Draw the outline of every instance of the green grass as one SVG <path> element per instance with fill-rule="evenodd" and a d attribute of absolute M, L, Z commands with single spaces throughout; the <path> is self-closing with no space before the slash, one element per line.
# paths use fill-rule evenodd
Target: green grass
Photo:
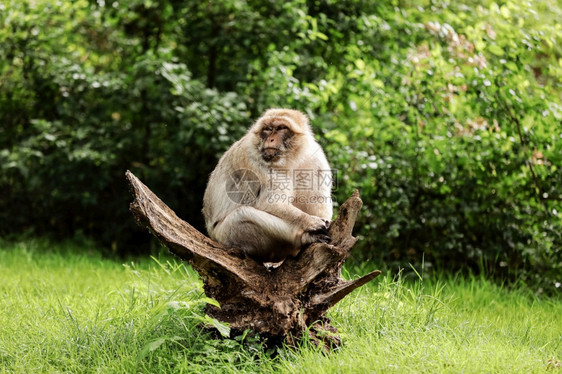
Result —
<path fill-rule="evenodd" d="M 304 341 L 299 349 L 281 348 L 273 358 L 259 343 L 249 338 L 242 344 L 235 340 L 213 338 L 199 327 L 204 319 L 203 308 L 205 301 L 197 275 L 193 270 L 174 261 L 146 259 L 139 264 L 126 264 L 104 259 L 91 248 L 68 244 L 51 245 L 43 241 L 26 241 L 15 244 L 0 243 L 0 372 L 31 373 L 67 372 L 73 373 L 257 372 L 316 373 L 417 372 L 440 373 L 525 373 L 562 372 L 558 361 L 562 360 L 562 301 L 558 299 L 542 299 L 523 289 L 506 290 L 483 279 L 447 277 L 439 281 L 417 280 L 406 281 L 385 277 L 356 291 L 333 308 L 330 313 L 344 340 L 344 345 L 332 354 L 326 354 Z M 351 278 L 360 272 L 348 269 Z"/>

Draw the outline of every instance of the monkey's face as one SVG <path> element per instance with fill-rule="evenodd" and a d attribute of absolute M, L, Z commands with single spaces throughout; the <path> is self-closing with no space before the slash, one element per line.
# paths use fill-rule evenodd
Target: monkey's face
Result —
<path fill-rule="evenodd" d="M 289 123 L 280 119 L 275 119 L 275 120 L 264 122 L 258 134 L 260 139 L 261 139 L 259 149 L 262 159 L 268 163 L 274 163 L 280 160 L 284 155 L 290 151 L 295 133 L 291 129 Z"/>

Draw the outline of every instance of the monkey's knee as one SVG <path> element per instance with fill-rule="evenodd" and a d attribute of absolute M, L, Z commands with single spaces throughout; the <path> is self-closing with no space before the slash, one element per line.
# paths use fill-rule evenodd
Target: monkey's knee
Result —
<path fill-rule="evenodd" d="M 240 248 L 251 255 L 259 252 L 260 248 L 266 246 L 263 233 L 258 228 L 255 224 L 234 219 L 229 219 L 216 226 L 214 235 L 216 240 L 225 245 L 232 247 Z"/>

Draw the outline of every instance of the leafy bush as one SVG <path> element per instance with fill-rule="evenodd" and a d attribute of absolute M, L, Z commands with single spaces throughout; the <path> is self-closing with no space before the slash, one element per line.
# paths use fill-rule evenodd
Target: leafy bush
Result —
<path fill-rule="evenodd" d="M 2 227 L 9 231 L 31 229 L 39 233 L 50 231 L 64 236 L 73 235 L 78 231 L 91 235 L 117 250 L 123 245 L 148 241 L 145 235 L 137 241 L 129 233 L 135 232 L 127 208 L 130 198 L 123 179 L 125 169 L 131 169 L 140 176 L 178 211 L 197 222 L 198 212 L 193 207 L 198 205 L 208 173 L 218 155 L 241 134 L 248 120 L 244 102 L 234 93 L 221 93 L 193 79 L 186 65 L 178 62 L 169 51 L 148 49 L 137 39 L 114 27 L 123 19 L 107 19 L 105 14 L 87 2 L 82 1 L 53 8 L 48 2 L 41 2 L 33 8 L 28 3 L 12 2 L 4 22 L 9 25 L 2 30 L 2 54 L 5 88 L 1 91 L 3 120 L 1 162 L 3 170 L 0 183 L 4 198 L 0 202 Z M 14 208 L 29 213 L 14 215 Z"/>
<path fill-rule="evenodd" d="M 388 55 L 366 47 L 350 57 L 349 69 L 335 79 L 339 93 L 351 84 L 355 86 L 339 99 L 338 116 L 346 121 L 333 120 L 337 125 L 326 134 L 329 153 L 343 165 L 343 197 L 355 186 L 362 192 L 367 209 L 362 218 L 365 256 L 400 266 L 407 262 L 421 262 L 425 255 L 425 264 L 455 269 L 467 266 L 510 278 L 522 275 L 525 281 L 553 289 L 558 288 L 562 266 L 562 226 L 560 216 L 562 195 L 557 187 L 562 179 L 560 122 L 562 118 L 560 102 L 560 50 L 555 48 L 562 36 L 559 27 L 539 23 L 528 5 L 509 3 L 501 8 L 492 2 L 487 6 L 433 6 L 430 13 L 414 9 L 393 11 L 377 21 L 386 25 L 378 38 L 395 47 Z M 534 269 L 535 273 L 520 273 L 524 269 Z M 403 30 L 393 44 L 397 29 Z M 403 44 L 400 35 L 405 35 Z"/>
<path fill-rule="evenodd" d="M 48 232 L 66 236 L 81 232 L 122 253 L 148 240 L 136 230 L 127 210 L 129 198 L 122 173 L 130 168 L 181 215 L 201 228 L 200 204 L 206 180 L 218 157 L 266 107 L 287 106 L 307 111 L 339 177 L 336 199 L 342 203 L 354 188 L 360 189 L 365 205 L 358 227 L 362 257 L 397 267 L 424 261 L 426 267 L 470 268 L 509 278 L 518 278 L 552 291 L 558 288 L 562 266 L 562 195 L 558 187 L 562 181 L 561 122 L 562 30 L 556 21 L 562 16 L 561 6 L 551 0 L 533 2 L 480 0 L 458 4 L 444 0 L 432 1 L 415 0 L 380 3 L 358 0 L 332 2 L 296 0 L 282 2 L 229 0 L 216 3 L 186 1 L 79 1 L 56 4 L 46 1 L 9 1 L 0 6 L 0 163 L 0 220 L 3 234 L 31 230 L 37 234 Z"/>

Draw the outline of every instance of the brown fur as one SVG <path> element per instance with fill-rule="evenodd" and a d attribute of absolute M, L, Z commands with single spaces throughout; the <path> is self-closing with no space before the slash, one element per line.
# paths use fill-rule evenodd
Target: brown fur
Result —
<path fill-rule="evenodd" d="M 204 195 L 203 210 L 209 235 L 214 239 L 224 244 L 245 250 L 250 256 L 265 262 L 280 262 L 289 255 L 295 255 L 306 245 L 319 241 L 328 241 L 327 226 L 332 217 L 331 187 L 328 182 L 321 185 L 319 178 L 331 178 L 330 167 L 321 148 L 315 140 L 306 116 L 299 111 L 288 109 L 270 109 L 251 126 L 247 134 L 227 150 L 211 175 Z M 314 182 L 307 189 L 300 188 L 295 176 L 305 172 Z"/>

